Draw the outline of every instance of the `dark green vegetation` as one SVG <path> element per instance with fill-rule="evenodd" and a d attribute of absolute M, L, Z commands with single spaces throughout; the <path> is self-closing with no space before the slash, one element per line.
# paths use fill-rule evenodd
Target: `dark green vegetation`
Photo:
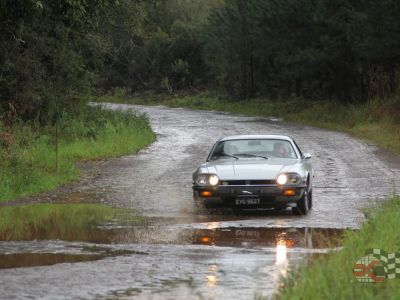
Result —
<path fill-rule="evenodd" d="M 154 140 L 154 136 L 147 119 L 143 116 L 136 116 L 129 112 L 124 112 L 104 110 L 99 108 L 81 107 L 74 114 L 65 112 L 60 116 L 57 126 L 57 136 L 55 125 L 40 126 L 35 123 L 15 122 L 11 126 L 0 127 L 0 131 L 4 130 L 11 133 L 9 143 L 4 142 L 0 150 L 0 202 L 52 189 L 58 185 L 75 179 L 79 173 L 74 164 L 76 160 L 110 157 L 134 152 L 146 146 Z"/>
<path fill-rule="evenodd" d="M 0 241 L 21 240 L 46 239 L 80 240 L 84 241 L 91 240 L 90 236 L 95 234 L 95 227 L 103 223 L 117 220 L 128 221 L 132 224 L 141 223 L 141 218 L 128 211 L 95 204 L 39 204 L 37 205 L 29 205 L 6 207 L 0 208 Z"/>
<path fill-rule="evenodd" d="M 400 295 L 399 283 L 398 279 L 387 280 L 383 283 L 372 284 L 364 283 L 359 283 L 353 273 L 354 264 L 364 255 L 367 248 L 379 248 L 392 253 L 398 252 L 400 248 L 400 232 L 398 229 L 400 225 L 400 198 L 395 196 L 391 199 L 377 212 L 372 215 L 360 231 L 354 232 L 349 231 L 347 236 L 343 242 L 343 250 L 334 252 L 327 256 L 322 256 L 315 259 L 309 267 L 300 269 L 292 273 L 292 277 L 286 280 L 277 299 L 375 299 L 379 298 L 392 299 L 399 299 Z"/>
<path fill-rule="evenodd" d="M 71 1 L 5 0 L 0 3 L 0 104 L 5 122 L 17 116 L 25 120 L 32 119 L 45 123 L 54 122 L 58 110 L 72 109 L 83 93 L 102 93 L 119 88 L 132 92 L 161 92 L 175 94 L 183 91 L 193 93 L 203 90 L 216 90 L 232 99 L 266 98 L 275 99 L 295 96 L 309 99 L 339 100 L 346 103 L 364 102 L 374 98 L 383 99 L 396 93 L 399 85 L 400 41 L 400 3 L 395 0 L 376 1 L 310 0 L 300 2 L 292 0 L 157 0 L 147 1 L 113 0 Z"/>
<path fill-rule="evenodd" d="M 365 101 L 370 98 L 388 96 L 399 88 L 398 64 L 400 57 L 400 2 L 393 0 L 378 1 L 374 0 L 354 1 L 332 0 L 308 0 L 304 1 L 288 0 L 277 1 L 273 0 L 226 0 L 223 6 L 210 12 L 207 45 L 209 50 L 207 61 L 212 63 L 211 73 L 219 85 L 224 87 L 229 94 L 241 98 L 249 98 L 260 95 L 272 97 L 300 96 L 309 99 L 337 99 L 344 102 Z"/>
<path fill-rule="evenodd" d="M 54 123 L 58 112 L 73 109 L 83 94 L 99 92 L 121 86 L 136 90 L 155 89 L 172 86 L 186 88 L 206 77 L 206 68 L 204 59 L 202 35 L 209 9 L 220 1 L 210 0 L 187 1 L 183 0 L 154 1 L 108 0 L 59 0 L 53 1 L 31 0 L 5 0 L 0 3 L 0 111 L 4 122 L 11 122 L 16 118 L 27 120 L 34 120 L 43 124 Z"/>

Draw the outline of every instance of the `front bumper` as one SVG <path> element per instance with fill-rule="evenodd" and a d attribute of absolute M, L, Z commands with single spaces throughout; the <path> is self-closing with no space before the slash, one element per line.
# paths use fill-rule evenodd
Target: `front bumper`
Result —
<path fill-rule="evenodd" d="M 201 201 L 208 207 L 220 207 L 253 208 L 283 208 L 289 206 L 296 206 L 297 201 L 303 197 L 306 186 L 280 186 L 273 184 L 275 185 L 264 185 L 256 186 L 252 185 L 234 186 L 224 186 L 222 185 L 214 187 L 207 187 L 193 186 L 193 194 L 196 201 Z M 238 199 L 259 199 L 256 204 L 236 204 Z M 293 195 L 288 196 L 284 194 L 286 190 L 291 190 Z"/>

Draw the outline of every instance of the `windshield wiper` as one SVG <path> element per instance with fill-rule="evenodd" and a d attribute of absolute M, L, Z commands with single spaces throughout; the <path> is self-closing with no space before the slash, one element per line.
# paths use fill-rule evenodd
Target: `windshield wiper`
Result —
<path fill-rule="evenodd" d="M 269 159 L 268 157 L 260 155 L 257 155 L 245 153 L 239 153 L 241 154 L 236 154 L 234 155 L 238 156 L 242 155 L 240 156 L 252 157 L 256 157 L 265 159 Z"/>
<path fill-rule="evenodd" d="M 222 156 L 227 157 L 233 157 L 231 158 L 239 159 L 237 156 L 224 153 L 217 153 L 212 156 L 214 157 L 218 157 Z"/>

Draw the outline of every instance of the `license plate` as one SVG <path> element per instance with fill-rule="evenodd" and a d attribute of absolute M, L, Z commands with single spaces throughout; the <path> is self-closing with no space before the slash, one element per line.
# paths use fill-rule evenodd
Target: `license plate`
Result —
<path fill-rule="evenodd" d="M 237 199 L 236 200 L 236 205 L 258 205 L 260 203 L 260 199 L 258 198 L 239 198 Z"/>

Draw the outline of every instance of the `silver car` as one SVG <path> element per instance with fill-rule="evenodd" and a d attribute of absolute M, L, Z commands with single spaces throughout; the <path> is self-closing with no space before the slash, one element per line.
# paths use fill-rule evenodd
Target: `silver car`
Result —
<path fill-rule="evenodd" d="M 312 181 L 314 174 L 311 162 L 311 154 L 303 153 L 291 137 L 278 135 L 239 135 L 222 138 L 215 143 L 205 163 L 200 166 L 193 174 L 193 189 L 196 206 L 203 206 L 207 208 L 224 207 L 230 207 L 234 209 L 243 209 L 266 208 L 284 209 L 291 207 L 294 214 L 306 215 L 312 206 Z"/>

